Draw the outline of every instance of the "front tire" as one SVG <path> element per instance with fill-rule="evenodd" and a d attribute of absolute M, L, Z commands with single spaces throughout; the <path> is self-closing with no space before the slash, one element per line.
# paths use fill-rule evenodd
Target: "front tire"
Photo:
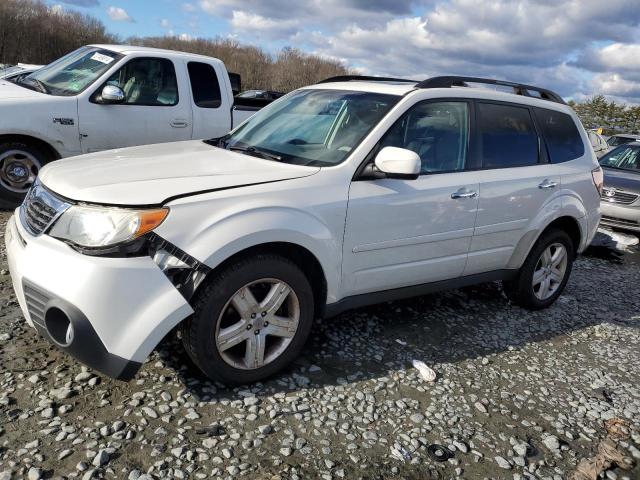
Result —
<path fill-rule="evenodd" d="M 553 229 L 542 234 L 533 247 L 515 279 L 503 282 L 503 289 L 509 300 L 525 308 L 532 310 L 544 309 L 554 303 L 561 294 L 565 287 L 571 272 L 575 254 L 573 242 L 565 231 Z"/>
<path fill-rule="evenodd" d="M 262 254 L 246 258 L 222 270 L 201 287 L 194 301 L 194 314 L 182 327 L 183 344 L 190 357 L 205 375 L 214 380 L 229 385 L 252 383 L 267 378 L 285 367 L 299 355 L 309 335 L 314 317 L 314 297 L 309 281 L 299 267 L 289 260 L 278 255 Z"/>
<path fill-rule="evenodd" d="M 29 189 L 34 183 L 39 172 L 42 167 L 51 160 L 47 154 L 40 149 L 27 143 L 21 142 L 8 142 L 0 143 L 0 208 L 4 208 L 9 209 L 14 208 L 20 204 Z"/>

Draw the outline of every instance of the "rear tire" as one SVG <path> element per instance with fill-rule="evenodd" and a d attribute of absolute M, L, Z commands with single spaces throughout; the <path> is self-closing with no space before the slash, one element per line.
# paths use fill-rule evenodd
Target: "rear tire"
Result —
<path fill-rule="evenodd" d="M 239 261 L 225 268 L 205 283 L 197 293 L 193 303 L 195 313 L 182 327 L 183 344 L 189 356 L 205 375 L 213 380 L 229 385 L 247 384 L 262 380 L 278 372 L 294 360 L 300 353 L 309 335 L 314 317 L 314 297 L 309 281 L 297 265 L 280 255 L 260 254 Z"/>
<path fill-rule="evenodd" d="M 509 300 L 522 307 L 532 310 L 544 309 L 554 303 L 563 291 L 569 278 L 575 256 L 574 245 L 568 234 L 561 230 L 553 229 L 543 233 L 534 245 L 515 279 L 508 281 L 503 281 L 503 290 Z"/>
<path fill-rule="evenodd" d="M 30 144 L 23 142 L 9 141 L 0 144 L 0 208 L 7 209 L 13 209 L 21 203 L 30 187 L 32 186 L 41 168 L 51 160 L 50 155 L 38 148 Z"/>

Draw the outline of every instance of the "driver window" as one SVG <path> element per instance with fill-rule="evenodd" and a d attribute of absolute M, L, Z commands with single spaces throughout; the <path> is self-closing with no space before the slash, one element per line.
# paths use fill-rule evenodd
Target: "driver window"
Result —
<path fill-rule="evenodd" d="M 393 125 L 380 142 L 380 148 L 390 146 L 408 149 L 413 151 L 419 155 L 422 163 L 421 174 L 439 172 L 462 171 L 465 167 L 468 139 L 468 104 L 464 102 L 422 102 L 412 107 Z"/>
<path fill-rule="evenodd" d="M 123 90 L 125 97 L 124 105 L 162 106 L 172 106 L 178 104 L 178 93 L 176 76 L 173 63 L 169 59 L 151 58 L 137 58 L 130 61 L 110 77 L 106 84 L 117 86 Z"/>

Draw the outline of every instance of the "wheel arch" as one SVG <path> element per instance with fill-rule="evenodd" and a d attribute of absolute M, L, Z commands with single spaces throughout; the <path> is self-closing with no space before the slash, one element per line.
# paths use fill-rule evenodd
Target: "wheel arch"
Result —
<path fill-rule="evenodd" d="M 33 136 L 24 134 L 0 134 L 0 143 L 11 142 L 20 142 L 33 145 L 48 154 L 51 160 L 57 160 L 61 158 L 60 154 L 49 142 Z"/>
<path fill-rule="evenodd" d="M 316 317 L 322 316 L 327 300 L 327 291 L 328 287 L 326 275 L 321 263 L 318 259 L 309 249 L 296 243 L 281 241 L 273 241 L 254 245 L 243 249 L 231 255 L 221 262 L 207 274 L 207 278 L 209 278 L 229 265 L 235 263 L 241 259 L 260 254 L 275 254 L 288 259 L 297 265 L 307 277 L 311 285 L 313 291 L 315 312 Z M 206 281 L 206 280 L 200 284 L 196 293 Z"/>
<path fill-rule="evenodd" d="M 533 247 L 540 237 L 546 232 L 555 228 L 566 232 L 570 237 L 574 247 L 574 256 L 578 254 L 584 235 L 579 219 L 571 215 L 565 214 L 548 221 L 542 228 L 528 231 L 521 239 L 514 250 L 514 252 L 508 264 L 508 268 L 516 269 L 521 267 Z"/>

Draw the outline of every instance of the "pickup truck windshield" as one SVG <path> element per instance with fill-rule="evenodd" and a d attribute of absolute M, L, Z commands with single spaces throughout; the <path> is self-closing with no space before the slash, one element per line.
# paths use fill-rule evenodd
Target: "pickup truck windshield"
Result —
<path fill-rule="evenodd" d="M 117 61 L 123 56 L 109 50 L 90 47 L 83 47 L 74 51 L 20 80 L 17 84 L 48 94 L 59 96 L 70 96 L 78 94 L 89 86 Z"/>
<path fill-rule="evenodd" d="M 382 118 L 399 100 L 399 96 L 365 92 L 308 89 L 293 93 L 263 109 L 223 140 L 220 146 L 248 154 L 292 164 L 323 166 L 335 165 L 343 161 Z"/>

